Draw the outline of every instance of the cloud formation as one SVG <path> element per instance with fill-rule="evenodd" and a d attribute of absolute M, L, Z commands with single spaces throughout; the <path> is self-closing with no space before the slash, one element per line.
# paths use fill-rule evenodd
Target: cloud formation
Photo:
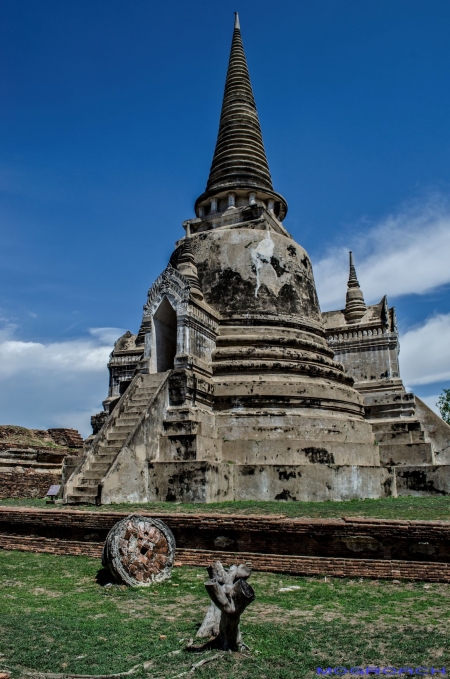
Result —
<path fill-rule="evenodd" d="M 10 325 L 0 336 L 0 424 L 14 424 L 35 428 L 43 428 L 63 426 L 78 428 L 84 437 L 90 434 L 90 416 L 101 409 L 101 402 L 107 395 L 108 378 L 107 363 L 114 342 L 125 330 L 118 328 L 90 328 L 89 337 L 61 342 L 42 343 L 21 341 L 13 337 L 14 328 Z"/>
<path fill-rule="evenodd" d="M 440 314 L 426 320 L 423 324 L 406 332 L 400 339 L 401 348 L 400 359 L 401 373 L 404 383 L 410 387 L 446 381 L 450 379 L 450 314 Z"/>
<path fill-rule="evenodd" d="M 389 297 L 413 294 L 423 294 L 450 282 L 450 206 L 443 198 L 436 196 L 423 205 L 410 206 L 395 214 L 390 215 L 378 224 L 361 223 L 361 234 L 346 246 L 332 247 L 318 263 L 313 263 L 317 288 L 322 311 L 344 307 L 348 269 L 348 249 L 354 250 L 358 275 L 367 303 L 377 303 L 386 293 Z"/>

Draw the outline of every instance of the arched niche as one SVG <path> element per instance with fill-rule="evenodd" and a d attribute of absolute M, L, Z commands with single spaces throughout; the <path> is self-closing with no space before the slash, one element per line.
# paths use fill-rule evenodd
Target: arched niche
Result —
<path fill-rule="evenodd" d="M 164 297 L 153 316 L 154 336 L 154 352 L 156 360 L 156 372 L 165 372 L 174 368 L 174 361 L 177 350 L 177 316 L 175 311 L 168 299 Z"/>

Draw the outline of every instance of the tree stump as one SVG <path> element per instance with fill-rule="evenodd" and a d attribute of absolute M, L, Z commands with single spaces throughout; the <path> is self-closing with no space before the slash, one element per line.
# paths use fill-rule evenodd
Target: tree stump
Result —
<path fill-rule="evenodd" d="M 246 564 L 234 565 L 226 571 L 219 560 L 207 569 L 210 579 L 205 583 L 205 587 L 211 599 L 211 603 L 200 628 L 197 633 L 197 637 L 216 637 L 217 645 L 223 650 L 237 651 L 244 647 L 239 628 L 240 617 L 246 608 L 255 598 L 255 594 L 252 588 L 246 581 L 251 574 L 251 570 Z"/>
<path fill-rule="evenodd" d="M 147 586 L 170 578 L 175 554 L 175 539 L 168 526 L 159 520 L 137 515 L 130 515 L 113 526 L 106 539 L 102 556 L 102 565 L 109 570 L 117 582 L 134 586 Z"/>

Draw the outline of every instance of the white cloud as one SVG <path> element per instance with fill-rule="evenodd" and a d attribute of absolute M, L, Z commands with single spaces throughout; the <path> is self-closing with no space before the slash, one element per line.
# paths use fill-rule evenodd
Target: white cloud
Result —
<path fill-rule="evenodd" d="M 377 303 L 385 293 L 389 296 L 399 296 L 416 293 L 423 294 L 450 282 L 450 207 L 440 196 L 429 200 L 425 205 L 410 207 L 388 217 L 378 224 L 361 223 L 363 233 L 345 247 L 341 246 L 330 249 L 325 256 L 314 265 L 314 272 L 322 310 L 343 308 L 345 302 L 346 284 L 348 277 L 348 249 L 354 250 L 358 277 L 367 303 Z"/>
<path fill-rule="evenodd" d="M 7 340 L 0 343 L 0 378 L 9 377 L 18 374 L 34 373 L 44 371 L 48 373 L 55 372 L 83 372 L 102 371 L 107 361 L 112 347 L 91 339 L 62 342 L 57 342 L 46 344 L 13 340 Z"/>
<path fill-rule="evenodd" d="M 99 328 L 90 328 L 89 333 L 99 341 L 105 344 L 113 346 L 115 342 L 119 337 L 125 333 L 123 329 L 112 327 L 101 327 Z"/>
<path fill-rule="evenodd" d="M 60 342 L 40 343 L 22 341 L 14 338 L 14 329 L 11 325 L 0 332 L 0 424 L 15 424 L 32 428 L 44 428 L 62 426 L 78 428 L 84 437 L 90 433 L 90 416 L 101 408 L 101 401 L 107 396 L 108 380 L 107 362 L 114 342 L 125 330 L 118 328 L 91 328 L 88 337 Z"/>
<path fill-rule="evenodd" d="M 401 348 L 400 357 L 400 363 L 401 373 L 404 383 L 411 387 L 415 385 L 421 385 L 450 380 L 450 314 L 440 314 L 429 319 L 422 325 L 406 332 L 400 339 Z"/>

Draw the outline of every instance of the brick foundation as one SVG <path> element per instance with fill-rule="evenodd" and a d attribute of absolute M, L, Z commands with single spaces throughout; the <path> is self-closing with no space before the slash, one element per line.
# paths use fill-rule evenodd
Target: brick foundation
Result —
<path fill-rule="evenodd" d="M 140 512 L 166 522 L 174 533 L 177 543 L 176 562 L 182 565 L 205 566 L 217 558 L 228 564 L 238 561 L 250 562 L 255 570 L 313 576 L 392 578 L 450 582 L 450 522 L 394 521 L 363 519 L 288 519 L 264 516 L 237 516 L 160 514 Z M 104 540 L 111 527 L 129 513 L 123 512 L 85 512 L 77 510 L 41 510 L 2 507 L 0 511 L 0 548 L 39 552 L 100 557 Z M 214 542 L 219 537 L 227 537 L 231 542 L 230 549 L 217 548 Z"/>
<path fill-rule="evenodd" d="M 44 498 L 51 484 L 61 484 L 61 472 L 42 472 L 31 469 L 15 469 L 11 471 L 1 470 L 0 477 L 0 498 Z"/>

